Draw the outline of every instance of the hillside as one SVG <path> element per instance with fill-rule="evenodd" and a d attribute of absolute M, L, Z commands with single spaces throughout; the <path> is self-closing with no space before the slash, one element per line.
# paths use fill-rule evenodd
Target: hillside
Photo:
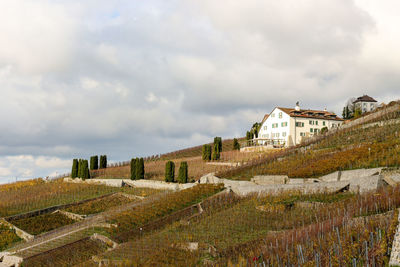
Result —
<path fill-rule="evenodd" d="M 50 181 L 39 179 L 0 186 L 0 258 L 0 262 L 12 267 L 16 260 L 22 260 L 22 266 L 229 266 L 330 266 L 387 266 L 400 243 L 397 231 L 400 202 L 400 185 L 383 184 L 365 192 L 346 190 L 329 191 L 325 190 L 303 193 L 299 190 L 279 191 L 274 194 L 236 194 L 235 188 L 222 184 L 199 183 L 183 184 L 173 190 L 157 190 L 139 186 L 131 181 L 119 182 L 120 188 L 90 183 L 94 180 L 71 179 Z M 217 171 L 220 176 L 232 179 L 247 180 L 255 175 L 264 174 L 283 174 L 292 177 L 316 177 L 338 170 L 379 167 L 390 167 L 394 174 L 400 176 L 399 166 L 400 162 L 400 107 L 394 106 L 388 112 L 374 113 L 351 122 L 341 129 L 318 136 L 296 147 L 259 153 L 232 151 L 226 146 L 218 162 L 204 162 L 198 154 L 198 147 L 176 153 L 171 158 L 178 166 L 181 161 L 188 161 L 190 179 L 197 179 L 208 172 Z M 167 158 L 145 161 L 146 179 L 163 180 Z M 129 166 L 116 166 L 95 172 L 99 178 L 129 178 Z M 226 180 L 230 182 L 245 184 L 250 182 Z"/>
<path fill-rule="evenodd" d="M 399 167 L 400 163 L 400 140 L 399 136 L 400 132 L 400 109 L 399 105 L 391 105 L 392 109 L 388 112 L 379 111 L 369 114 L 370 118 L 364 117 L 353 121 L 346 127 L 337 131 L 329 132 L 325 135 L 321 135 L 301 145 L 263 156 L 262 158 L 248 162 L 240 167 L 232 168 L 218 172 L 216 176 L 234 179 L 247 180 L 255 175 L 287 175 L 294 178 L 303 178 L 318 177 L 335 171 L 362 168 L 387 167 Z"/>

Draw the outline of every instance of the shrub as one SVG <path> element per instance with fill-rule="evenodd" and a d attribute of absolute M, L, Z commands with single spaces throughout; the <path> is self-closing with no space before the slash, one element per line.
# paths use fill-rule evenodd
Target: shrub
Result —
<path fill-rule="evenodd" d="M 237 139 L 235 137 L 233 140 L 233 150 L 240 150 L 240 145 Z"/>
<path fill-rule="evenodd" d="M 107 156 L 105 155 L 101 155 L 100 158 L 100 169 L 105 168 L 107 168 Z"/>
<path fill-rule="evenodd" d="M 98 156 L 92 156 L 90 159 L 90 170 L 97 170 L 98 168 Z"/>
<path fill-rule="evenodd" d="M 77 159 L 73 159 L 73 161 L 71 173 L 71 178 L 75 178 L 78 177 L 78 161 Z"/>
<path fill-rule="evenodd" d="M 181 183 L 187 183 L 188 181 L 188 165 L 186 161 L 182 161 L 184 162 L 181 162 L 178 175 L 178 182 Z"/>
<path fill-rule="evenodd" d="M 135 180 L 136 178 L 136 165 L 137 159 L 133 158 L 131 160 L 130 166 L 131 180 Z"/>
<path fill-rule="evenodd" d="M 166 164 L 165 171 L 165 181 L 168 182 L 174 182 L 175 169 L 175 165 L 174 162 L 170 161 L 169 160 Z"/>
<path fill-rule="evenodd" d="M 144 165 L 144 159 L 142 158 L 137 158 L 136 161 L 136 179 L 144 179 L 145 172 Z"/>

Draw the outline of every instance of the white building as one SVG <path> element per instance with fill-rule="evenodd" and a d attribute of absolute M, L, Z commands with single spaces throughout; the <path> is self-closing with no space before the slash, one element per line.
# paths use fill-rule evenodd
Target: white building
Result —
<path fill-rule="evenodd" d="M 357 109 L 361 110 L 362 113 L 369 112 L 370 112 L 376 109 L 377 107 L 377 101 L 371 97 L 367 95 L 366 95 L 359 97 L 353 102 L 355 111 Z"/>
<path fill-rule="evenodd" d="M 287 146 L 297 145 L 305 138 L 313 136 L 321 132 L 321 131 L 325 126 L 328 130 L 339 126 L 343 123 L 343 119 L 339 118 L 336 114 L 328 112 L 325 110 L 322 111 L 318 110 L 301 110 L 298 103 L 295 108 L 287 108 L 277 107 L 269 114 L 265 115 L 261 125 L 256 143 L 261 144 L 279 144 Z"/>

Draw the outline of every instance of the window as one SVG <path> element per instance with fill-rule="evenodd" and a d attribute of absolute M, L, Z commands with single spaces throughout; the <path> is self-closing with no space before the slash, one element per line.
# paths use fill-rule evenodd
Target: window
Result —
<path fill-rule="evenodd" d="M 281 125 L 282 127 L 286 127 L 288 123 L 286 122 L 282 122 Z"/>
<path fill-rule="evenodd" d="M 304 127 L 304 122 L 296 122 L 296 127 Z"/>
<path fill-rule="evenodd" d="M 266 134 L 266 138 L 269 138 L 269 134 Z"/>
<path fill-rule="evenodd" d="M 267 126 L 264 126 L 264 130 L 267 130 Z"/>
<path fill-rule="evenodd" d="M 283 132 L 282 135 L 284 137 L 286 137 L 286 132 Z"/>
<path fill-rule="evenodd" d="M 318 125 L 318 121 L 315 121 L 315 125 Z"/>
<path fill-rule="evenodd" d="M 278 133 L 276 133 L 276 137 L 279 137 L 281 135 Z"/>
<path fill-rule="evenodd" d="M 310 132 L 312 133 L 313 132 L 313 128 L 310 128 Z"/>
<path fill-rule="evenodd" d="M 278 123 L 273 123 L 272 126 L 272 128 L 278 128 Z"/>
<path fill-rule="evenodd" d="M 309 123 L 310 125 L 314 125 L 314 121 L 310 120 Z"/>
<path fill-rule="evenodd" d="M 300 136 L 304 137 L 306 134 L 304 132 L 300 132 Z"/>
<path fill-rule="evenodd" d="M 323 122 L 323 126 L 327 125 L 326 124 L 324 120 Z"/>
<path fill-rule="evenodd" d="M 275 113 L 273 113 L 272 112 L 271 117 L 275 117 Z"/>
<path fill-rule="evenodd" d="M 271 138 L 274 138 L 275 137 L 275 133 L 272 133 L 271 136 Z"/>
<path fill-rule="evenodd" d="M 282 118 L 282 112 L 279 112 L 279 118 Z"/>

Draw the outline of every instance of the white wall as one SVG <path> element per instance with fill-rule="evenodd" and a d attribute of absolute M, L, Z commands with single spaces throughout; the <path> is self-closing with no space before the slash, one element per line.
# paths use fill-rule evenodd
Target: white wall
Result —
<path fill-rule="evenodd" d="M 356 110 L 357 108 L 359 109 L 363 112 L 361 113 L 369 112 L 375 110 L 377 106 L 377 103 L 373 102 L 358 102 L 355 104 Z"/>
<path fill-rule="evenodd" d="M 275 108 L 270 114 L 266 121 L 262 124 L 259 133 L 258 138 L 265 138 L 274 140 L 283 139 L 286 145 L 286 146 L 290 146 L 295 145 L 300 143 L 303 138 L 314 136 L 316 128 L 318 134 L 322 128 L 326 127 L 329 129 L 339 126 L 343 121 L 330 120 L 296 117 L 291 117 L 287 114 L 278 108 Z M 305 125 L 302 127 L 296 127 L 296 122 L 302 123 Z M 277 124 L 277 128 L 272 128 L 273 124 Z M 282 123 L 287 123 L 287 126 L 282 126 Z M 313 124 L 309 124 L 311 120 Z M 311 128 L 313 130 L 311 133 Z"/>
<path fill-rule="evenodd" d="M 268 118 L 261 126 L 260 131 L 258 137 L 261 138 L 266 138 L 274 140 L 283 139 L 287 145 L 288 142 L 288 138 L 290 134 L 290 130 L 291 124 L 290 126 L 291 119 L 290 121 L 290 116 L 278 108 L 275 108 L 270 114 Z M 273 128 L 274 123 L 276 125 L 277 123 L 277 128 Z M 287 125 L 282 127 L 282 123 L 286 123 Z"/>

